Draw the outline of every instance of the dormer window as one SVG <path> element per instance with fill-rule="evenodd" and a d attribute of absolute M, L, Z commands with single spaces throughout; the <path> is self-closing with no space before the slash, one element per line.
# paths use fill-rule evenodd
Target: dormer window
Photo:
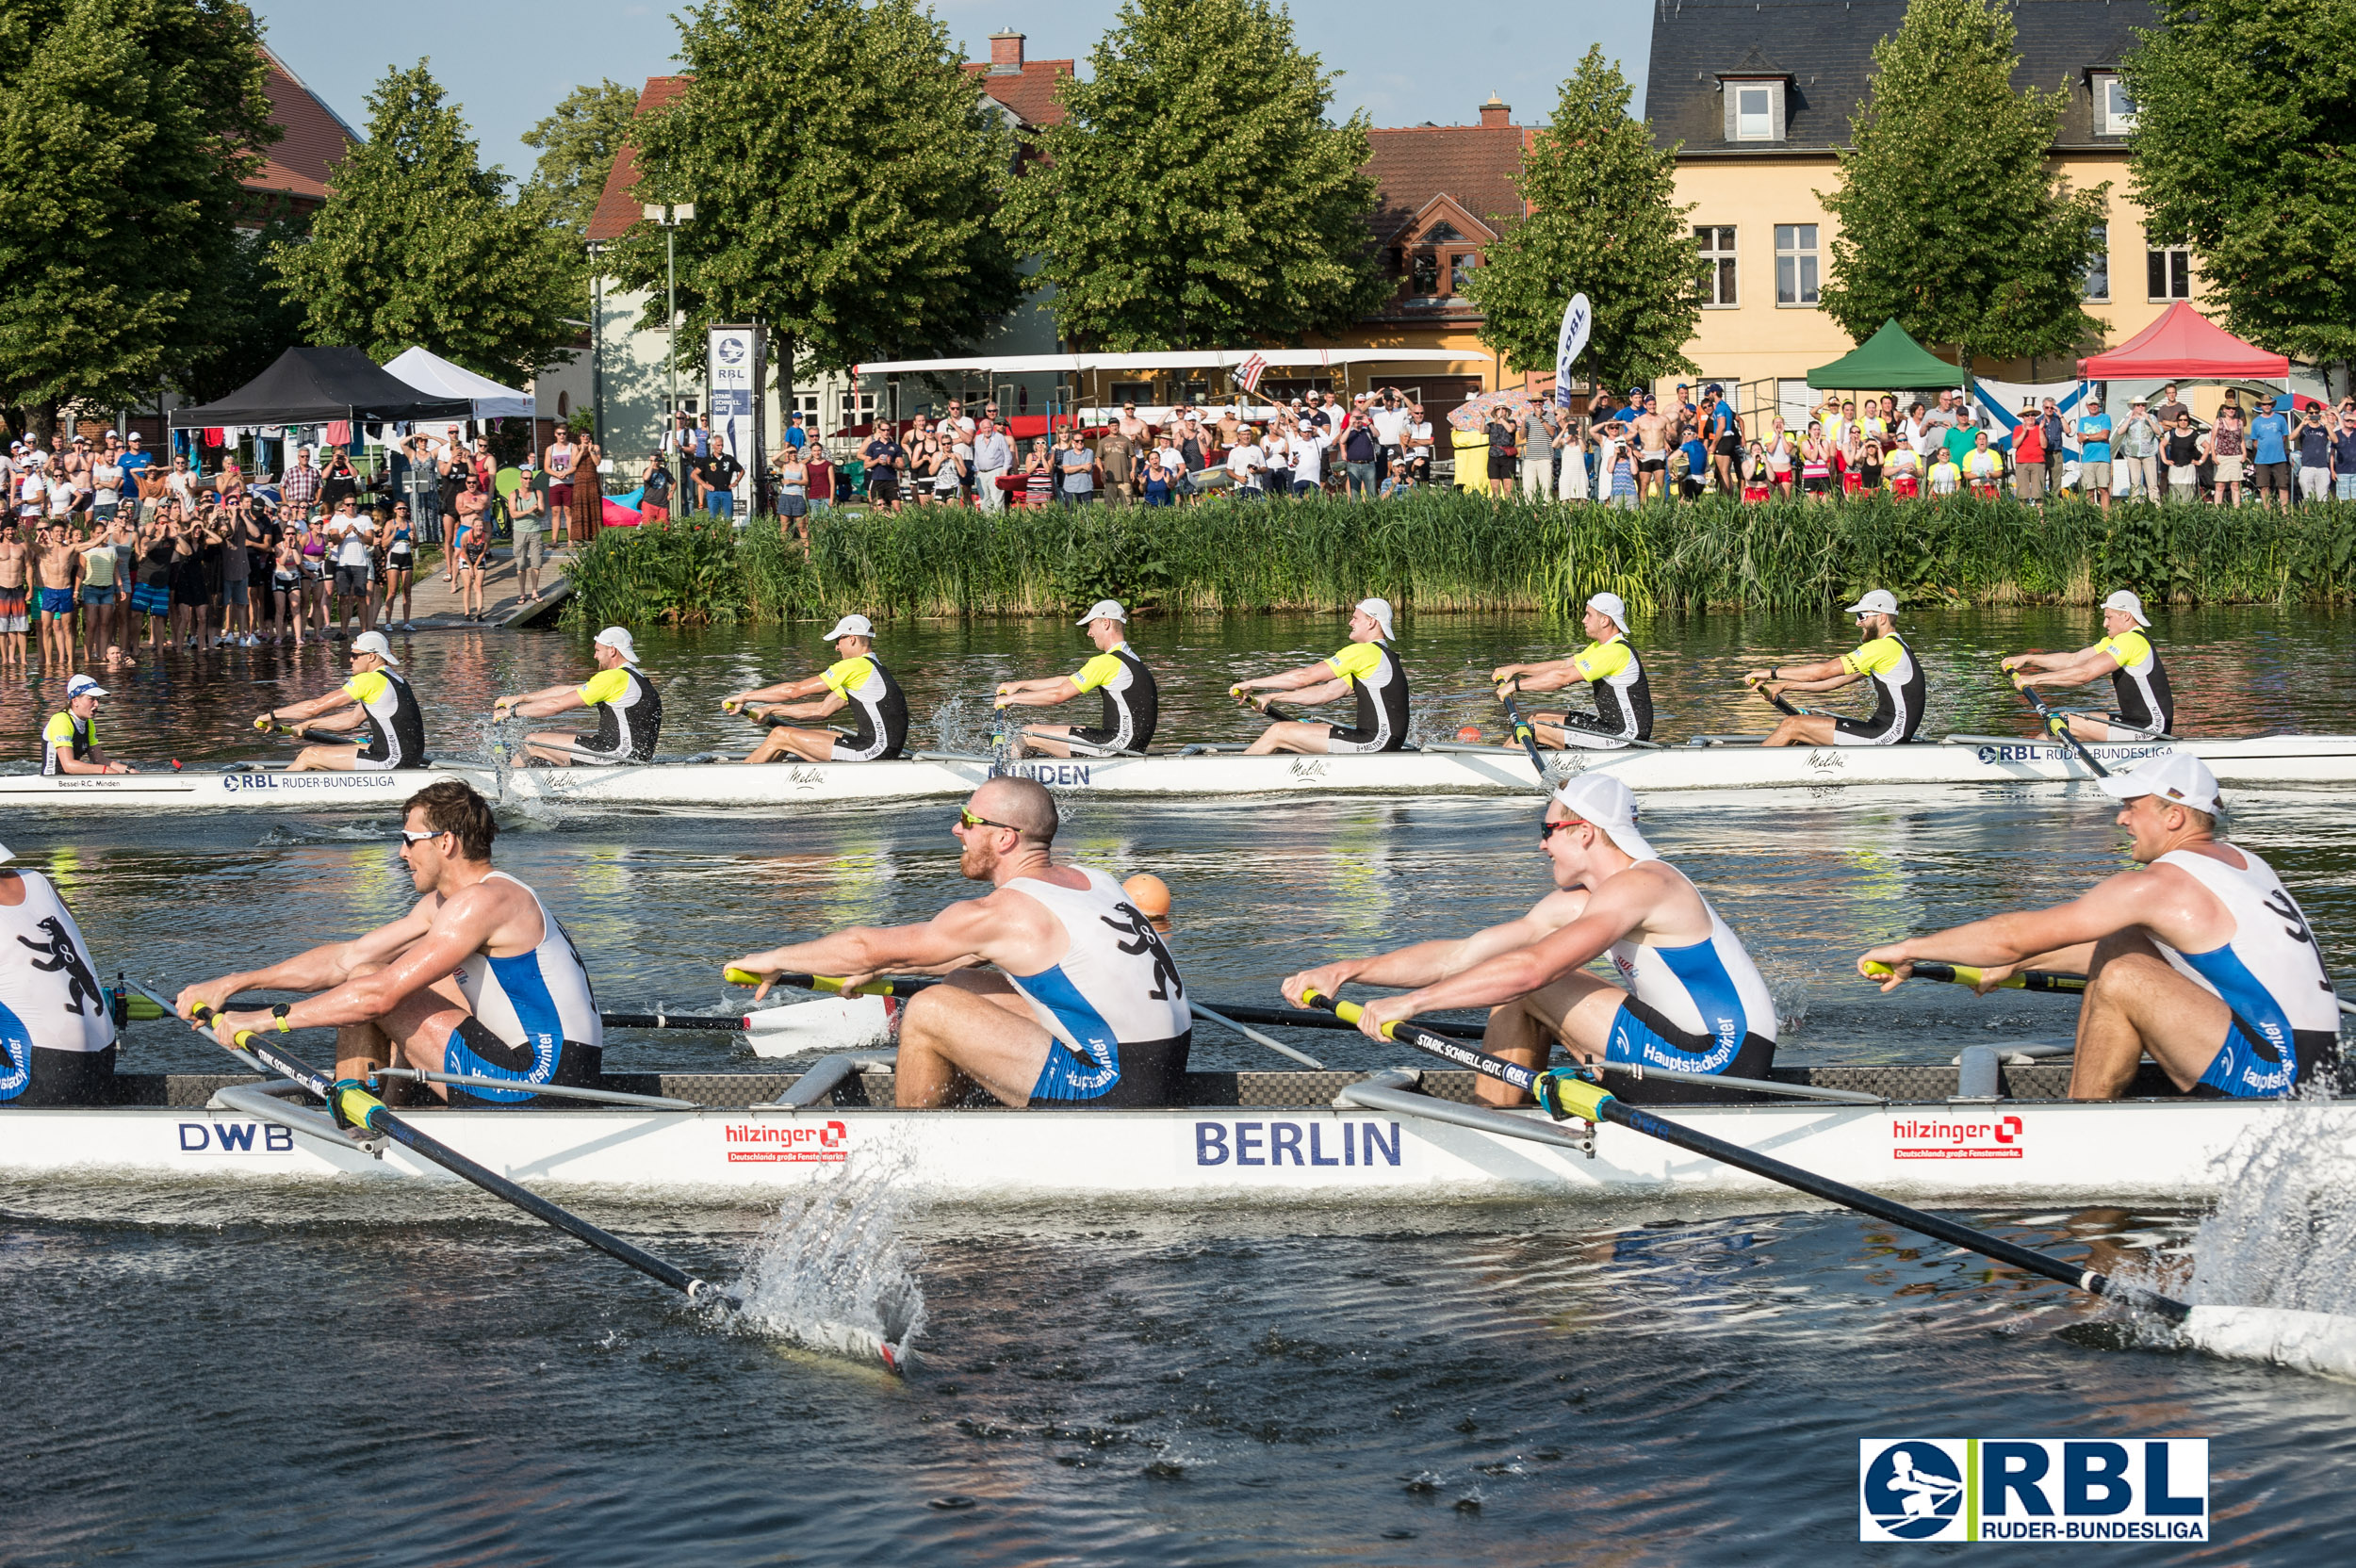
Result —
<path fill-rule="evenodd" d="M 1785 79 L 1729 79 L 1723 82 L 1725 107 L 1725 139 L 1733 142 L 1778 142 L 1785 139 Z"/>
<path fill-rule="evenodd" d="M 2090 82 L 2094 102 L 2095 132 L 2100 136 L 2123 138 L 2132 134 L 2137 126 L 2137 110 L 2122 78 L 2115 73 L 2098 73 L 2091 75 Z"/>

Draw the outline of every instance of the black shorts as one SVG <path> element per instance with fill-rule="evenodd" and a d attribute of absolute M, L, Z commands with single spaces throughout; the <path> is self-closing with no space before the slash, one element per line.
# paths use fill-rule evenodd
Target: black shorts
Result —
<path fill-rule="evenodd" d="M 112 1081 L 118 1050 L 111 1044 L 97 1052 L 64 1051 L 27 1046 L 12 1047 L 0 1043 L 0 1055 L 13 1067 L 18 1051 L 30 1051 L 28 1079 L 21 1092 L 4 1103 L 24 1107 L 75 1106 L 110 1103 L 113 1100 Z"/>
<path fill-rule="evenodd" d="M 1403 749 L 1405 737 L 1403 732 L 1394 734 L 1384 743 L 1377 729 L 1329 726 L 1328 743 L 1329 750 L 1334 753 L 1363 753 L 1372 751 L 1395 751 Z"/>
<path fill-rule="evenodd" d="M 868 495 L 871 501 L 886 501 L 896 500 L 898 496 L 897 471 L 889 468 L 870 471 L 867 481 Z"/>
<path fill-rule="evenodd" d="M 1087 743 L 1102 746 L 1112 747 L 1120 743 L 1117 739 L 1118 731 L 1102 727 L 1073 727 L 1066 738 L 1072 741 Z M 1142 751 L 1145 747 L 1133 740 L 1128 744 L 1129 748 Z"/>
<path fill-rule="evenodd" d="M 1667 453 L 1655 455 L 1640 455 L 1638 467 L 1640 472 L 1665 471 L 1667 461 Z"/>
<path fill-rule="evenodd" d="M 1887 724 L 1847 717 L 1837 717 L 1834 721 L 1837 744 L 1866 745 L 1899 744 L 1905 738 L 1902 727 L 1894 720 Z"/>
<path fill-rule="evenodd" d="M 1170 1040 L 1122 1044 L 1119 1049 L 1119 1075 L 1102 1092 L 1087 1097 L 1038 1092 L 1061 1077 L 1055 1058 L 1061 1056 L 1065 1070 L 1078 1067 L 1085 1070 L 1088 1065 L 1059 1040 L 1049 1043 L 1050 1060 L 1031 1099 L 1030 1105 L 1073 1108 L 1163 1108 L 1181 1104 L 1191 1039 L 1191 1030 Z"/>
<path fill-rule="evenodd" d="M 524 1071 L 532 1066 L 531 1052 L 509 1044 L 470 1015 L 457 1026 L 456 1036 L 474 1054 L 508 1070 Z M 565 1086 L 597 1087 L 602 1083 L 601 1048 L 564 1040 L 548 1082 Z M 494 1099 L 454 1085 L 446 1086 L 450 1107 L 527 1108 L 578 1108 L 588 1102 L 532 1094 L 520 1099 Z"/>
<path fill-rule="evenodd" d="M 1518 456 L 1492 451 L 1488 458 L 1488 477 L 1492 479 L 1513 478 L 1518 471 Z"/>
<path fill-rule="evenodd" d="M 1802 491 L 1807 494 L 1829 494 L 1831 485 L 1830 476 L 1804 476 L 1802 480 Z"/>
<path fill-rule="evenodd" d="M 1721 434 L 1717 439 L 1713 449 L 1714 455 L 1722 457 L 1738 457 L 1741 452 L 1741 439 L 1733 432 L 1729 431 Z"/>

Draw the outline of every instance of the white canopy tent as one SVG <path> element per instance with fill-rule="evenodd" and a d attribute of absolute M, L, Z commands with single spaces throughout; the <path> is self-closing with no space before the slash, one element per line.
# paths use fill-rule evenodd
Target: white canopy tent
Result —
<path fill-rule="evenodd" d="M 537 400 L 530 394 L 505 386 L 413 345 L 383 368 L 394 377 L 434 397 L 470 401 L 472 408 L 471 418 L 478 421 L 506 417 L 535 417 Z"/>

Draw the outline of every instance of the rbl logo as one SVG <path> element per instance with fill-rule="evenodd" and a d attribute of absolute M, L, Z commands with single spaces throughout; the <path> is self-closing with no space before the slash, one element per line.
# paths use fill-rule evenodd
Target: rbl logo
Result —
<path fill-rule="evenodd" d="M 2201 1542 L 2208 1540 L 2208 1441 L 2204 1439 L 1864 1439 L 1859 1444 L 1859 1540 L 1864 1541 Z"/>

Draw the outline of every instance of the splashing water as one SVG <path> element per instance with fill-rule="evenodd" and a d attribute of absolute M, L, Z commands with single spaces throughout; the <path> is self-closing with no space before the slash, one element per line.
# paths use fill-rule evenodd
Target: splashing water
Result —
<path fill-rule="evenodd" d="M 2204 1303 L 2271 1307 L 2337 1314 L 2356 1313 L 2356 1148 L 2346 1105 L 2334 1107 L 2326 1091 L 2308 1093 L 2240 1141 L 2227 1157 L 2229 1174 L 2215 1212 L 2201 1220 L 2192 1247 L 2195 1265 L 2192 1300 Z"/>
<path fill-rule="evenodd" d="M 922 1289 L 915 1277 L 917 1254 L 901 1229 L 908 1209 L 909 1160 L 879 1152 L 859 1157 L 859 1167 L 788 1198 L 760 1241 L 748 1268 L 735 1290 L 747 1324 L 799 1345 L 904 1367 L 927 1318 Z"/>

